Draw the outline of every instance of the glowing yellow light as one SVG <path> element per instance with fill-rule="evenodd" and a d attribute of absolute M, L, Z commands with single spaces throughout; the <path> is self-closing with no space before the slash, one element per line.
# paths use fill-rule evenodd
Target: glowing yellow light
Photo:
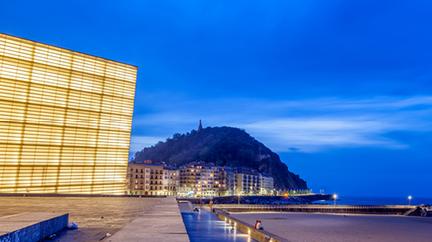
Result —
<path fill-rule="evenodd" d="M 76 52 L 1 34 L 0 35 L 0 193 L 53 193 L 76 194 L 124 194 L 134 97 L 135 93 L 136 67 Z"/>

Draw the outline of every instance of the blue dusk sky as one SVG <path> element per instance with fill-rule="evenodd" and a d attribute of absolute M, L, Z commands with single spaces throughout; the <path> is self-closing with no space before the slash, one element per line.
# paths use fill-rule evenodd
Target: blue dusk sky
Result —
<path fill-rule="evenodd" d="M 257 1 L 253 0 L 187 1 L 107 1 L 38 1 L 0 0 L 0 28 L 1 32 L 133 64 L 139 66 L 132 134 L 131 151 L 134 152 L 168 137 L 177 132 L 187 132 L 196 127 L 200 118 L 206 126 L 229 126 L 240 127 L 279 154 L 290 170 L 301 175 L 315 191 L 337 192 L 342 195 L 397 196 L 432 197 L 432 2 L 427 0 L 397 1 L 348 0 Z"/>

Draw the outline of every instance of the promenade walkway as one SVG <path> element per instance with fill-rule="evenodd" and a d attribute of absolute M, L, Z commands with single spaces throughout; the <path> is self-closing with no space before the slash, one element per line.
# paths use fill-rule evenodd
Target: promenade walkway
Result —
<path fill-rule="evenodd" d="M 157 241 L 185 242 L 190 240 L 187 233 L 175 198 L 169 197 L 170 198 L 161 199 L 160 203 L 152 206 L 143 208 L 139 213 L 137 218 L 125 226 L 111 237 L 106 239 L 106 241 L 115 242 L 127 242 L 144 241 L 148 242 Z"/>
<path fill-rule="evenodd" d="M 174 198 L 162 198 L 148 197 L 144 198 L 130 197 L 71 197 L 59 196 L 29 197 L 7 196 L 0 196 L 0 217 L 12 215 L 27 212 L 69 213 L 69 221 L 77 223 L 79 228 L 76 230 L 66 230 L 57 234 L 50 242 L 70 242 L 83 241 L 87 242 L 110 241 L 127 241 L 122 239 L 130 239 L 129 241 L 188 241 L 188 237 L 176 202 Z M 138 239 L 137 235 L 146 236 L 145 239 Z M 163 240 L 159 240 L 156 238 L 168 238 Z"/>
<path fill-rule="evenodd" d="M 230 215 L 235 218 L 246 223 L 253 224 L 257 219 L 261 220 L 264 227 L 264 230 L 292 242 L 316 241 L 325 242 L 367 241 L 370 242 L 405 242 L 409 241 L 422 242 L 430 242 L 432 237 L 432 218 L 428 217 L 413 217 L 397 215 L 351 215 L 329 214 L 273 212 L 267 213 L 262 212 L 258 213 L 231 213 Z"/>

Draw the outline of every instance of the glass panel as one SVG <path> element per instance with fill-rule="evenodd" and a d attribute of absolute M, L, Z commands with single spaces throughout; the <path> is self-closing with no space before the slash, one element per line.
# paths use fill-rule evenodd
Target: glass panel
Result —
<path fill-rule="evenodd" d="M 135 86 L 136 68 L 128 65 L 6 35 L 0 33 L 0 193 L 53 193 L 124 194 Z"/>

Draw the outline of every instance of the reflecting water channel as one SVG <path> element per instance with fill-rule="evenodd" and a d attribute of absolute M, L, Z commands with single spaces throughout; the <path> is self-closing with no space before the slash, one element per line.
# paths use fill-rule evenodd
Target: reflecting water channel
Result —
<path fill-rule="evenodd" d="M 215 215 L 203 209 L 199 212 L 187 212 L 181 213 L 191 242 L 234 242 L 251 242 L 255 241 L 246 234 L 242 233 L 227 223 L 218 219 Z"/>

